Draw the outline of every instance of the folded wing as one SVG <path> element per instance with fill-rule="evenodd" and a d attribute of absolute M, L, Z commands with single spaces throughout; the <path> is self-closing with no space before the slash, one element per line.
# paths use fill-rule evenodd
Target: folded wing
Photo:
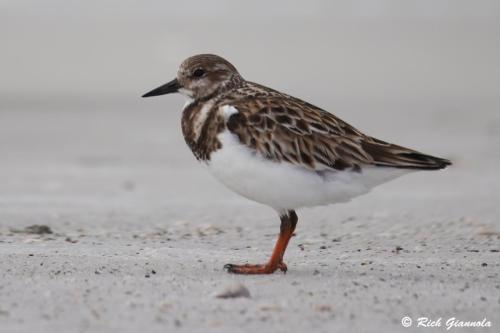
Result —
<path fill-rule="evenodd" d="M 417 151 L 382 141 L 366 135 L 330 113 L 293 97 L 277 93 L 259 98 L 232 101 L 231 106 L 235 108 L 238 112 L 231 115 L 227 121 L 227 128 L 238 137 L 241 142 L 262 156 L 273 161 L 291 163 L 309 169 L 319 171 L 328 169 L 360 171 L 362 167 L 367 165 L 387 167 L 429 170 L 440 169 L 452 164 L 448 160 L 421 153 Z"/>

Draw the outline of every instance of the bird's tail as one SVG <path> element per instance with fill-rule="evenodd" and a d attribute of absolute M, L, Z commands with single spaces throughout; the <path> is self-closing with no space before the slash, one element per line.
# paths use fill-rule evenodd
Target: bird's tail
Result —
<path fill-rule="evenodd" d="M 436 170 L 445 168 L 453 163 L 449 160 L 421 153 L 411 149 L 389 143 L 373 138 L 373 139 L 362 143 L 364 150 L 374 158 L 374 165 L 408 169 L 429 170 Z"/>

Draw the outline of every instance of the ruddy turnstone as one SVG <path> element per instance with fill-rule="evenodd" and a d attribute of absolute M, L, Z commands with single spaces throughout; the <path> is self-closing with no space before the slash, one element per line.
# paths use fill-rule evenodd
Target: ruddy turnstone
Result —
<path fill-rule="evenodd" d="M 287 268 L 283 260 L 288 243 L 294 232 L 298 220 L 295 210 L 299 208 L 343 202 L 370 191 L 373 187 L 415 170 L 438 170 L 450 165 L 450 161 L 386 142 L 367 135 L 327 111 L 299 99 L 244 79 L 232 64 L 217 55 L 203 54 L 190 57 L 181 64 L 175 79 L 143 95 L 147 97 L 179 92 L 189 98 L 182 111 L 182 130 L 186 142 L 197 159 L 208 167 L 209 171 L 221 182 L 235 192 L 247 198 L 274 208 L 278 212 L 281 221 L 280 234 L 269 261 L 265 264 L 224 265 L 230 273 L 249 274 L 268 274 L 279 270 L 286 272 Z"/>

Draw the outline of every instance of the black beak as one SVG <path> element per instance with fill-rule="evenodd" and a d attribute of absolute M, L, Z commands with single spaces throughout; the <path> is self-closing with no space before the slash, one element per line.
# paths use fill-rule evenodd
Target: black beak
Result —
<path fill-rule="evenodd" d="M 171 81 L 147 93 L 143 95 L 142 96 L 142 97 L 146 97 L 157 96 L 172 93 L 178 92 L 178 91 L 180 87 L 179 83 L 177 79 L 175 79 Z"/>

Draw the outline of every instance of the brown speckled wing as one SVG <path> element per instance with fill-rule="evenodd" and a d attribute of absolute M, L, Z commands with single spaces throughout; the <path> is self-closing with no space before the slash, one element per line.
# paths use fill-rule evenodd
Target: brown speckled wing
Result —
<path fill-rule="evenodd" d="M 413 150 L 392 144 L 367 136 L 332 114 L 300 100 L 260 86 L 254 85 L 255 92 L 253 96 L 246 91 L 247 98 L 232 100 L 227 104 L 235 107 L 239 112 L 230 116 L 227 122 L 227 127 L 232 133 L 236 134 L 241 142 L 252 149 L 265 158 L 278 162 L 287 162 L 317 171 L 332 169 L 360 171 L 363 166 L 369 165 L 416 169 L 439 169 L 449 165 L 449 161 L 423 154 Z"/>

